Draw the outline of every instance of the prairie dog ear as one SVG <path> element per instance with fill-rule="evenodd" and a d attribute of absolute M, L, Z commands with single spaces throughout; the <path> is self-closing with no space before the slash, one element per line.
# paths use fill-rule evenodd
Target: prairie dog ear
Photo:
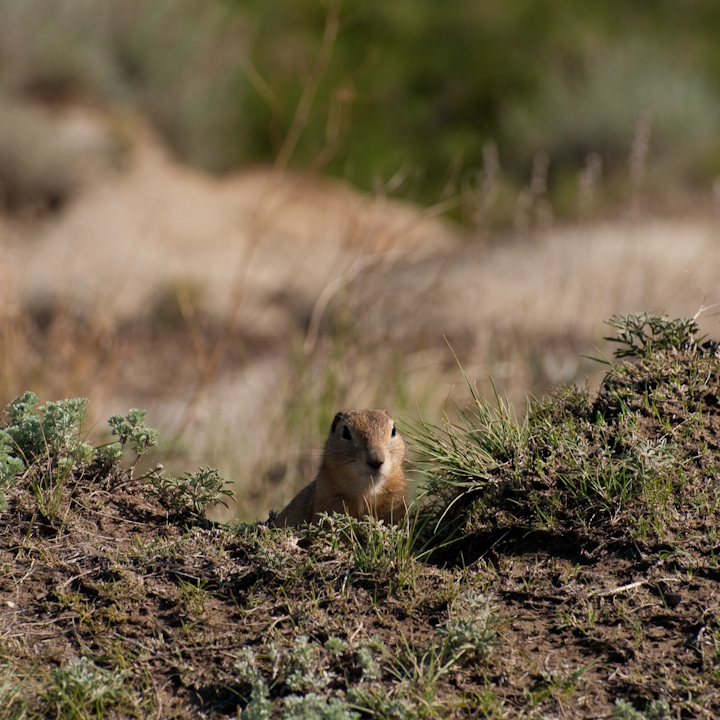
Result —
<path fill-rule="evenodd" d="M 331 425 L 330 434 L 335 433 L 337 426 L 340 421 L 344 419 L 345 415 L 343 412 L 338 412 L 335 416 Z"/>

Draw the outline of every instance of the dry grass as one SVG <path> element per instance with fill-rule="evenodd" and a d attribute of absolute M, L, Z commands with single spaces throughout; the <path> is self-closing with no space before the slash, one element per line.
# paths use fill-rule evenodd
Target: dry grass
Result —
<path fill-rule="evenodd" d="M 645 217 L 561 228 L 524 226 L 513 236 L 464 238 L 427 211 L 355 192 L 346 186 L 309 177 L 257 169 L 219 180 L 174 164 L 147 128 L 137 123 L 126 128 L 132 140 L 131 162 L 124 173 L 101 177 L 62 213 L 36 222 L 5 219 L 0 226 L 0 356 L 0 403 L 30 388 L 44 400 L 73 396 L 88 396 L 91 425 L 130 406 L 146 407 L 165 439 L 167 460 L 180 472 L 196 465 L 213 465 L 243 489 L 238 518 L 263 518 L 312 477 L 332 413 L 342 406 L 382 406 L 401 418 L 421 412 L 426 419 L 437 419 L 456 383 L 455 399 L 462 405 L 465 391 L 450 346 L 481 393 L 492 393 L 490 381 L 519 408 L 529 392 L 539 396 L 552 384 L 571 382 L 598 384 L 602 367 L 581 355 L 602 355 L 603 321 L 614 314 L 647 309 L 692 317 L 704 301 L 712 303 L 720 274 L 719 219 L 707 212 L 692 220 Z M 713 330 L 716 321 L 710 312 L 700 319 L 703 331 Z"/>

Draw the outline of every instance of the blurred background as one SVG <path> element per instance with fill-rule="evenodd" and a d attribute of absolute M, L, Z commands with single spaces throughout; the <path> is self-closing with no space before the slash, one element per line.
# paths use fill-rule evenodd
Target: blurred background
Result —
<path fill-rule="evenodd" d="M 720 302 L 720 10 L 717 0 L 576 2 L 507 0 L 362 0 L 0 0 L 0 404 L 30 389 L 44 401 L 73 396 L 90 398 L 88 432 L 99 442 L 106 438 L 106 418 L 142 407 L 163 438 L 154 458 L 176 473 L 211 464 L 238 487 L 237 519 L 264 519 L 313 477 L 331 418 L 342 407 L 382 406 L 401 420 L 422 417 L 435 423 L 469 396 L 462 371 L 484 394 L 506 396 L 518 411 L 559 383 L 599 385 L 604 365 L 589 359 L 612 356 L 605 320 L 617 313 L 652 311 L 678 317 L 700 314 L 702 332 L 719 337 L 715 303 Z"/>

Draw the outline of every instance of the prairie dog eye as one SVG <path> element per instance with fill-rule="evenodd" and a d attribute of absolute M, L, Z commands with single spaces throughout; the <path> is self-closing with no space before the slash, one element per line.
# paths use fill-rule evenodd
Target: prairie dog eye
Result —
<path fill-rule="evenodd" d="M 397 433 L 397 431 L 395 425 L 393 425 L 392 428 L 391 433 L 391 437 L 395 437 Z"/>
<path fill-rule="evenodd" d="M 343 427 L 342 434 L 342 438 L 346 440 L 351 440 L 351 434 L 346 424 Z"/>

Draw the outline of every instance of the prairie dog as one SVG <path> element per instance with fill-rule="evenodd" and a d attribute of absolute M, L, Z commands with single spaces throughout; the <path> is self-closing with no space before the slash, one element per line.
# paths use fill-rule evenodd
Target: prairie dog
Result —
<path fill-rule="evenodd" d="M 274 522 L 277 526 L 297 526 L 314 521 L 320 512 L 346 513 L 359 519 L 368 513 L 388 523 L 397 522 L 405 516 L 407 483 L 403 469 L 405 445 L 392 420 L 385 410 L 346 410 L 336 414 L 324 447 L 321 465 L 315 480 L 301 490 L 282 512 L 275 517 Z"/>

